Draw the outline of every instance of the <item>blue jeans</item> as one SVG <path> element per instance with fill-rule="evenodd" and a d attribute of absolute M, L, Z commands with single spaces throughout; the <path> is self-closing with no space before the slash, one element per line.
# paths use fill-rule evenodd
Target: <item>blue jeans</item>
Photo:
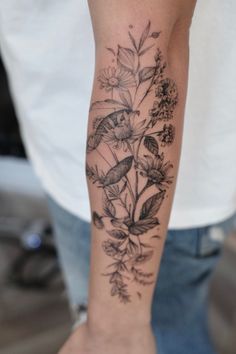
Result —
<path fill-rule="evenodd" d="M 223 240 L 231 230 L 236 228 L 236 218 L 233 217 L 222 223 L 201 228 L 178 230 L 169 230 L 167 236 L 158 279 L 154 295 L 152 314 L 152 325 L 158 344 L 158 354 L 216 354 L 208 334 L 207 323 L 207 301 L 209 281 L 213 270 L 220 257 Z M 67 287 L 71 305 L 74 309 L 80 304 L 87 304 L 90 243 L 90 225 L 62 208 L 49 197 L 48 200 L 54 223 L 58 250 Z"/>

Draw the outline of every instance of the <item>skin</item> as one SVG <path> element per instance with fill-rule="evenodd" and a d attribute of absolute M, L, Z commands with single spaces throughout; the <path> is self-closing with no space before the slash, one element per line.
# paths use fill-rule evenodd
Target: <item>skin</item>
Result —
<path fill-rule="evenodd" d="M 59 352 L 61 354 L 99 354 L 110 353 L 139 354 L 143 353 L 154 354 L 157 350 L 150 325 L 152 296 L 159 269 L 160 262 L 165 240 L 170 212 L 174 193 L 180 155 L 185 101 L 186 97 L 188 68 L 188 43 L 190 26 L 196 0 L 135 0 L 125 1 L 89 0 L 89 6 L 93 24 L 96 47 L 96 63 L 91 103 L 109 98 L 117 99 L 120 92 L 117 88 L 107 91 L 101 85 L 101 70 L 116 65 L 112 60 L 113 56 L 106 48 L 116 48 L 117 44 L 125 48 L 130 47 L 129 30 L 135 38 L 140 38 L 149 21 L 151 25 L 150 34 L 154 32 L 161 32 L 155 42 L 161 53 L 163 63 L 166 62 L 164 77 L 173 82 L 178 93 L 177 102 L 174 106 L 171 122 L 175 130 L 175 136 L 173 142 L 160 148 L 165 162 L 170 161 L 171 166 L 170 170 L 171 182 L 164 187 L 159 185 L 151 185 L 147 191 L 139 196 L 138 202 L 134 199 L 140 192 L 142 182 L 146 177 L 138 172 L 138 181 L 130 175 L 132 168 L 136 173 L 135 160 L 137 155 L 133 156 L 123 148 L 115 149 L 104 142 L 107 132 L 115 130 L 116 134 L 124 133 L 124 123 L 129 121 L 129 113 L 110 118 L 105 118 L 105 131 L 101 130 L 101 125 L 94 131 L 94 121 L 97 114 L 96 109 L 90 111 L 88 126 L 88 137 L 97 132 L 99 136 L 99 148 L 92 147 L 87 155 L 87 164 L 93 168 L 97 163 L 99 173 L 105 172 L 106 178 L 99 182 L 90 179 L 94 178 L 88 175 L 88 181 L 91 209 L 93 215 L 92 234 L 91 265 L 88 316 L 88 321 L 74 332 Z M 136 268 L 146 274 L 151 274 L 149 282 L 144 285 L 130 278 L 134 273 L 129 273 L 127 278 L 121 271 L 127 291 L 129 301 L 125 301 L 114 286 L 114 282 L 109 281 L 108 270 L 114 259 L 104 251 L 104 241 L 110 240 L 112 236 L 108 234 L 112 225 L 107 226 L 107 218 L 103 218 L 103 203 L 105 190 L 113 179 L 119 187 L 123 184 L 131 198 L 134 193 L 132 219 L 137 221 L 141 209 L 150 210 L 150 204 L 154 205 L 154 199 L 150 202 L 152 197 L 164 189 L 164 198 L 158 201 L 161 207 L 152 209 L 157 213 L 152 217 L 158 218 L 158 223 L 137 237 L 136 230 L 131 228 L 130 238 L 138 243 L 139 238 L 151 248 L 151 256 Z M 155 101 L 155 91 L 154 86 L 145 97 L 139 90 L 136 96 L 138 115 L 135 119 L 141 119 L 149 115 Z M 161 147 L 160 134 L 154 134 L 170 122 L 161 121 L 156 125 L 148 130 L 149 135 L 155 137 Z M 151 155 L 153 159 L 160 160 L 160 156 L 148 150 L 141 140 L 139 151 L 140 156 L 145 160 L 147 155 Z M 143 56 L 142 65 L 147 68 L 152 65 L 155 53 L 153 48 Z M 127 207 L 128 202 L 120 206 L 114 202 L 116 213 L 122 213 L 122 208 Z M 105 116 L 117 110 L 120 107 L 116 107 L 101 113 Z M 117 172 L 126 171 L 131 168 L 119 181 L 117 177 Z M 117 168 L 117 163 L 126 159 L 128 155 L 132 156 Z M 137 149 L 137 143 L 131 141 L 131 149 Z M 129 90 L 134 98 L 134 92 L 132 86 Z M 137 252 L 145 252 L 139 248 Z M 91 147 L 90 137 L 88 141 Z M 108 173 L 113 168 L 112 172 Z"/>
<path fill-rule="evenodd" d="M 130 335 L 127 335 L 122 329 L 120 332 L 116 331 L 115 332 L 107 330 L 106 332 L 91 329 L 88 324 L 84 324 L 76 331 L 75 331 L 59 353 L 62 354 L 66 353 L 75 354 L 102 354 L 106 353 L 117 354 L 123 353 L 124 354 L 141 354 L 145 353 L 152 354 L 156 353 L 155 341 L 152 332 L 148 326 L 144 326 L 139 328 L 126 328 Z"/>

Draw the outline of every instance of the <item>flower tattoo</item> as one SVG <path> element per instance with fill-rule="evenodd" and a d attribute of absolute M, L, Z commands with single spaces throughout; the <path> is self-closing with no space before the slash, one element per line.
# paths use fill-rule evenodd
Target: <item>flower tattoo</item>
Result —
<path fill-rule="evenodd" d="M 178 102 L 178 94 L 176 85 L 174 81 L 168 78 L 168 79 L 161 80 L 159 84 L 158 83 L 155 93 L 157 99 L 158 97 L 158 100 L 154 101 L 153 107 L 152 108 L 149 113 L 153 120 L 153 124 L 155 124 L 157 120 L 162 120 L 166 121 L 172 119 L 175 108 Z"/>
<path fill-rule="evenodd" d="M 174 177 L 169 175 L 169 173 L 173 167 L 173 166 L 169 161 L 164 163 L 161 158 L 156 158 L 145 154 L 144 158 L 140 158 L 138 164 L 141 171 L 140 174 L 144 177 L 148 179 L 147 184 L 148 182 L 148 186 L 154 185 L 160 190 L 165 190 L 172 182 L 173 178 Z"/>
<path fill-rule="evenodd" d="M 103 169 L 97 164 L 87 162 L 86 171 L 88 181 L 92 183 L 99 188 L 102 194 L 102 209 L 92 211 L 92 223 L 98 230 L 102 230 L 105 237 L 101 242 L 101 248 L 111 262 L 104 271 L 103 275 L 108 278 L 111 289 L 111 296 L 116 297 L 123 303 L 129 303 L 134 295 L 130 293 L 129 285 L 133 282 L 139 287 L 149 286 L 155 282 L 154 272 L 145 271 L 145 267 L 154 255 L 154 250 L 150 239 L 159 239 L 157 235 L 150 235 L 150 232 L 157 229 L 161 223 L 158 217 L 158 212 L 167 196 L 167 190 L 173 182 L 173 164 L 166 157 L 166 150 L 175 142 L 175 126 L 169 122 L 174 120 L 174 112 L 178 102 L 178 91 L 175 81 L 165 75 L 167 65 L 157 44 L 161 35 L 161 31 L 151 31 L 151 25 L 150 20 L 138 38 L 133 34 L 135 26 L 129 25 L 128 36 L 130 47 L 118 45 L 116 49 L 106 48 L 112 57 L 110 66 L 101 70 L 98 79 L 99 86 L 105 96 L 103 100 L 92 102 L 90 109 L 93 121 L 93 126 L 87 141 L 87 154 L 95 157 L 90 161 L 96 161 L 96 157 L 104 160 Z M 153 63 L 148 66 L 144 66 L 146 54 L 153 59 Z M 144 100 L 152 103 L 148 108 L 142 109 Z M 138 299 L 142 299 L 142 290 L 137 290 L 136 295 Z M 107 150 L 107 154 L 100 152 Z"/>
<path fill-rule="evenodd" d="M 98 76 L 98 80 L 100 83 L 100 89 L 104 89 L 108 92 L 114 90 L 112 89 L 122 90 L 126 90 L 131 87 L 135 87 L 136 85 L 135 79 L 133 74 L 130 72 L 121 67 L 117 68 L 111 67 L 106 68 L 108 69 L 103 69 L 101 72 L 99 78 Z"/>
<path fill-rule="evenodd" d="M 164 147 L 173 143 L 175 136 L 175 128 L 172 124 L 166 125 L 168 124 L 164 124 L 163 129 L 162 131 L 157 133 L 158 136 L 159 134 L 159 138 L 161 142 L 161 145 Z"/>
<path fill-rule="evenodd" d="M 137 120 L 135 112 L 127 113 L 128 112 L 123 112 L 122 116 L 119 123 L 108 129 L 104 136 L 103 140 L 117 150 L 122 148 L 124 151 L 127 151 L 129 147 L 131 150 L 131 145 L 141 137 L 145 130 L 145 124 L 146 120 L 140 121 Z"/>

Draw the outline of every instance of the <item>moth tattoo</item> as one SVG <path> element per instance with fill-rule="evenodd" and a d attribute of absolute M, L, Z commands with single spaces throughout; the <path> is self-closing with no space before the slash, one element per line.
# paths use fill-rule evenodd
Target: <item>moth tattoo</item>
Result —
<path fill-rule="evenodd" d="M 153 232 L 160 224 L 158 217 L 158 212 L 167 196 L 167 191 L 173 180 L 172 172 L 173 164 L 165 158 L 165 152 L 175 139 L 175 126 L 170 123 L 174 117 L 174 111 L 178 102 L 178 92 L 176 84 L 173 80 L 165 75 L 167 65 L 158 46 L 158 42 L 161 32 L 152 32 L 150 20 L 138 39 L 134 34 L 134 25 L 129 25 L 128 37 L 130 43 L 129 47 L 119 45 L 115 48 L 106 48 L 111 58 L 111 66 L 101 70 L 98 79 L 99 85 L 105 96 L 103 100 L 92 102 L 90 110 L 93 121 L 93 129 L 87 140 L 87 154 L 97 154 L 97 158 L 104 159 L 106 170 L 101 169 L 98 164 L 91 165 L 87 162 L 86 173 L 88 180 L 102 190 L 102 212 L 92 211 L 92 221 L 96 228 L 104 231 L 107 237 L 102 243 L 102 249 L 111 261 L 103 275 L 108 278 L 111 288 L 111 295 L 118 297 L 121 302 L 126 303 L 131 302 L 131 295 L 129 291 L 129 284 L 134 281 L 142 287 L 154 284 L 154 272 L 145 272 L 145 264 L 149 262 L 155 253 L 150 241 L 157 240 L 161 237 Z M 146 55 L 149 59 L 152 52 L 152 65 L 144 66 Z M 144 101 L 151 102 L 149 109 L 142 109 Z M 101 147 L 109 152 L 106 157 L 101 152 Z M 137 293 L 138 298 L 142 299 L 141 288 Z M 149 96 L 155 98 L 148 101 Z"/>

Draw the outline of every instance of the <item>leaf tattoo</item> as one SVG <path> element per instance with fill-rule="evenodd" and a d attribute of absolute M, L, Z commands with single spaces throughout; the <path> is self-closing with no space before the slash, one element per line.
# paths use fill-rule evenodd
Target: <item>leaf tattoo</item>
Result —
<path fill-rule="evenodd" d="M 141 83 L 146 81 L 150 79 L 154 76 L 156 68 L 154 67 L 144 67 L 141 71 L 140 69 L 139 76 L 139 82 Z"/>
<path fill-rule="evenodd" d="M 116 215 L 116 210 L 111 200 L 106 196 L 104 198 L 103 204 L 103 208 L 105 215 L 111 218 L 114 218 Z"/>
<path fill-rule="evenodd" d="M 118 46 L 118 51 L 117 60 L 118 64 L 122 66 L 126 69 L 132 72 L 134 70 L 135 64 L 135 55 L 132 49 L 122 47 Z"/>
<path fill-rule="evenodd" d="M 117 100 L 111 99 L 106 99 L 102 101 L 96 101 L 92 103 L 90 107 L 90 111 L 96 109 L 117 109 L 115 110 L 120 109 L 127 107 L 125 108 L 130 108 L 125 104 Z"/>
<path fill-rule="evenodd" d="M 160 208 L 164 199 L 165 193 L 165 191 L 162 191 L 154 195 L 145 201 L 142 207 L 140 215 L 140 220 L 145 219 L 148 217 L 153 217 L 156 215 Z"/>
<path fill-rule="evenodd" d="M 123 240 L 127 238 L 128 236 L 124 231 L 120 230 L 110 230 L 112 231 L 108 231 L 108 234 L 114 238 L 118 239 L 119 240 Z"/>
<path fill-rule="evenodd" d="M 138 48 L 135 40 L 133 36 L 129 30 L 128 34 L 130 39 L 133 46 L 137 53 L 138 49 Z"/>
<path fill-rule="evenodd" d="M 141 220 L 140 220 L 136 222 L 129 227 L 129 232 L 133 235 L 139 236 L 147 232 L 147 231 L 152 229 L 158 225 L 159 225 L 159 222 L 157 218 L 149 218 Z"/>
<path fill-rule="evenodd" d="M 158 157 L 159 153 L 159 147 L 158 143 L 154 137 L 150 136 L 145 136 L 144 141 L 144 145 L 154 156 Z"/>
<path fill-rule="evenodd" d="M 117 165 L 111 168 L 107 173 L 105 177 L 103 182 L 103 186 L 106 187 L 113 184 L 118 183 L 129 171 L 132 165 L 133 157 L 134 156 L 128 156 L 117 164 Z"/>
<path fill-rule="evenodd" d="M 165 75 L 166 64 L 161 51 L 156 44 L 162 32 L 153 30 L 150 20 L 138 38 L 133 32 L 134 26 L 130 24 L 128 34 L 130 46 L 118 45 L 116 49 L 106 47 L 111 56 L 113 65 L 101 70 L 98 80 L 101 90 L 105 90 L 106 98 L 92 103 L 90 109 L 90 114 L 94 115 L 92 125 L 93 129 L 87 139 L 87 153 L 95 158 L 103 159 L 106 167 L 100 168 L 98 164 L 87 163 L 86 174 L 89 181 L 99 188 L 102 195 L 101 212 L 93 211 L 92 216 L 93 225 L 104 233 L 107 238 L 100 243 L 104 253 L 112 260 L 103 275 L 107 277 L 111 286 L 111 296 L 117 297 L 122 303 L 129 303 L 132 299 L 129 289 L 129 283 L 134 282 L 141 287 L 152 285 L 155 279 L 154 273 L 144 269 L 154 255 L 152 243 L 161 238 L 157 233 L 160 223 L 158 213 L 167 195 L 167 190 L 173 181 L 172 171 L 174 165 L 165 158 L 167 149 L 175 141 L 175 126 L 166 121 L 173 120 L 174 112 L 178 102 L 178 92 L 176 84 L 173 80 Z M 145 99 L 150 96 L 154 97 L 153 104 L 144 114 L 142 106 Z M 142 65 L 144 56 L 153 52 L 153 62 L 146 66 Z M 101 145 L 104 151 L 109 151 L 109 156 L 105 156 L 99 150 Z M 141 291 L 135 291 L 136 295 L 141 301 L 142 295 Z"/>
<path fill-rule="evenodd" d="M 93 211 L 92 220 L 94 224 L 98 229 L 102 229 L 104 228 L 104 224 L 102 220 L 102 217 L 99 216 L 98 213 L 94 212 Z"/>
<path fill-rule="evenodd" d="M 148 37 L 150 31 L 151 23 L 150 21 L 149 21 L 141 36 L 139 43 L 138 51 L 139 50 L 140 52 L 140 48 L 141 50 L 145 42 Z"/>
<path fill-rule="evenodd" d="M 134 257 L 134 263 L 135 265 L 139 265 L 145 263 L 151 259 L 153 255 L 153 250 L 149 251 L 147 251 Z"/>

